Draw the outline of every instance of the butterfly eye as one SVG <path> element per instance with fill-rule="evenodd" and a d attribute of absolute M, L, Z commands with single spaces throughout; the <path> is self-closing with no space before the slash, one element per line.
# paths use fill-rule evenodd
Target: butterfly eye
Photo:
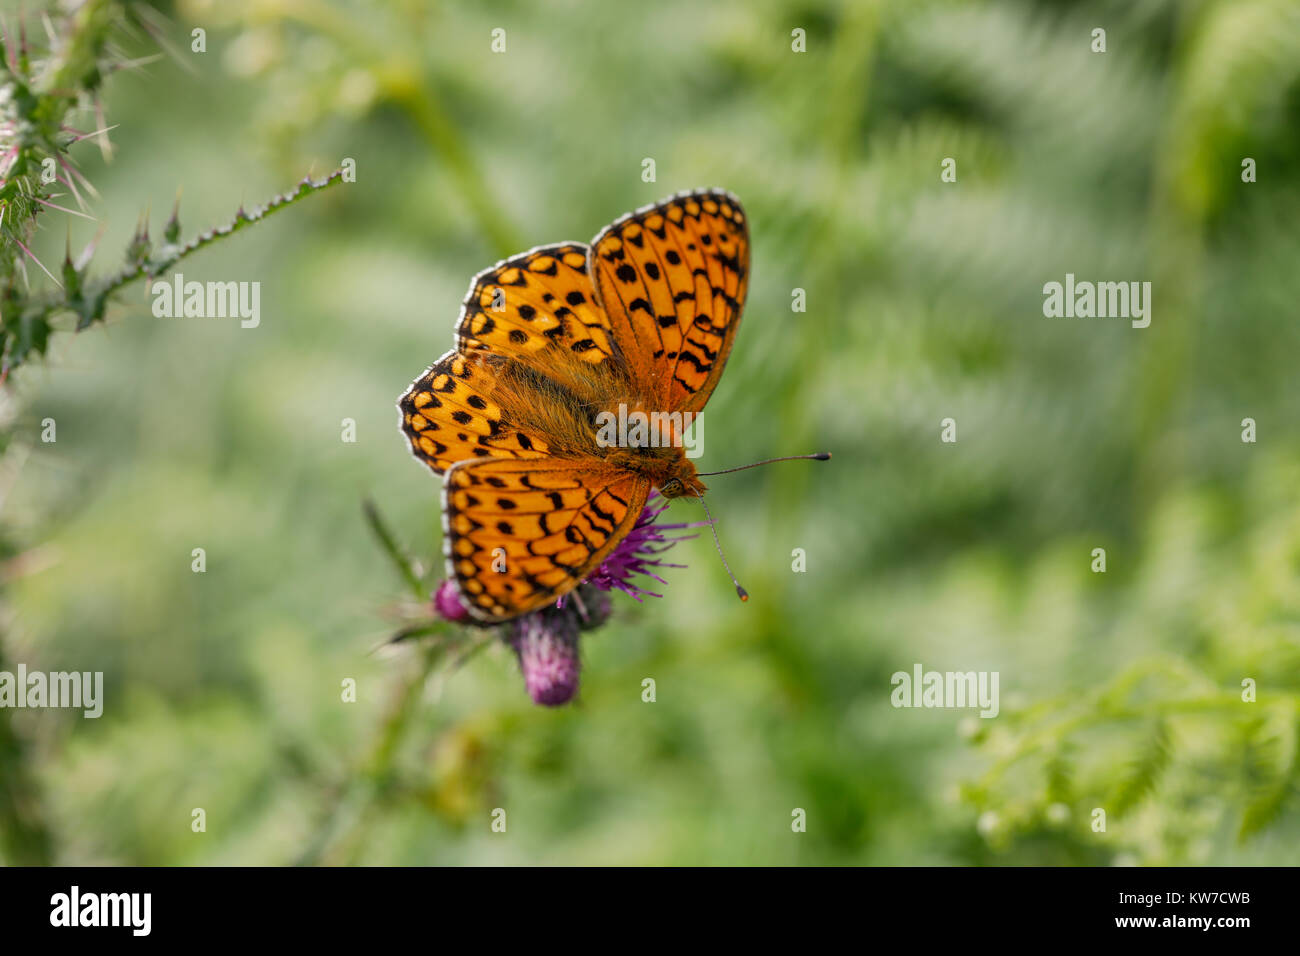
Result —
<path fill-rule="evenodd" d="M 660 487 L 660 492 L 663 497 L 669 498 L 682 496 L 684 493 L 684 489 L 680 480 L 676 478 L 671 478 Z"/>

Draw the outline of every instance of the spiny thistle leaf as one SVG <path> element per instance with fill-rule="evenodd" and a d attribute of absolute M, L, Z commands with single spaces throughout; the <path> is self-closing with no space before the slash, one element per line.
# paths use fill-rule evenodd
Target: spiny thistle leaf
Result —
<path fill-rule="evenodd" d="M 149 237 L 146 224 L 134 238 L 126 251 L 127 264 L 117 272 L 107 277 L 86 282 L 86 294 L 75 297 L 55 296 L 44 299 L 37 307 L 47 316 L 67 309 L 78 315 L 77 331 L 103 319 L 108 297 L 137 278 L 156 278 L 192 254 L 234 234 L 295 203 L 307 196 L 343 181 L 340 169 L 319 180 L 305 178 L 291 190 L 276 197 L 249 212 L 241 208 L 229 223 L 206 230 L 181 245 L 168 241 L 155 251 Z M 179 233 L 179 222 L 175 211 L 165 230 L 164 238 Z"/>
<path fill-rule="evenodd" d="M 66 187 L 84 210 L 83 191 L 96 196 L 93 186 L 76 167 L 68 149 L 83 139 L 105 137 L 98 97 L 105 75 L 129 65 L 111 53 L 114 31 L 134 25 L 154 26 L 144 6 L 121 0 L 88 0 L 62 19 L 45 50 L 30 50 L 13 35 L 0 36 L 0 376 L 4 376 L 34 355 L 45 355 L 56 315 L 75 314 L 78 332 L 103 318 L 112 295 L 137 277 L 152 279 L 195 251 L 227 237 L 310 194 L 341 181 L 341 171 L 318 181 L 305 178 L 296 188 L 247 213 L 242 207 L 229 224 L 203 232 L 180 244 L 179 200 L 165 226 L 161 246 L 152 242 L 146 213 L 125 251 L 126 264 L 107 277 L 93 278 L 85 271 L 94 243 L 73 261 L 69 250 L 61 267 L 61 280 L 30 250 L 39 215 L 47 209 L 78 216 L 84 214 L 52 202 L 56 189 Z M 85 134 L 73 128 L 73 114 L 93 106 L 101 128 Z M 53 288 L 33 292 L 29 262 L 48 277 Z"/>

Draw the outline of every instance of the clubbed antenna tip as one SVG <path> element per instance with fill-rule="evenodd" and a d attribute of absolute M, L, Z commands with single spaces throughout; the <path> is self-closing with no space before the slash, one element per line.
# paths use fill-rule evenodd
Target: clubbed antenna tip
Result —
<path fill-rule="evenodd" d="M 831 452 L 820 452 L 806 455 L 786 456 L 769 459 L 749 464 L 707 473 L 700 473 L 701 477 L 715 476 L 734 472 L 782 461 L 799 460 L 812 460 L 825 461 L 831 458 Z"/>

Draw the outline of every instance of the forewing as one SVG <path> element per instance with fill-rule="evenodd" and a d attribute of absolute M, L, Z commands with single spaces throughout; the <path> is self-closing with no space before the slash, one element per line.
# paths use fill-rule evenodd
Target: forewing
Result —
<path fill-rule="evenodd" d="M 608 318 L 616 348 L 625 354 L 629 365 L 649 388 L 649 396 L 662 411 L 698 411 L 703 408 L 721 375 L 738 327 L 747 291 L 750 255 L 747 216 L 734 196 L 718 189 L 683 193 L 623 217 L 597 235 L 590 248 L 589 267 L 599 302 Z"/>
<path fill-rule="evenodd" d="M 500 262 L 474 277 L 457 326 L 458 342 L 465 351 L 484 349 L 525 362 L 544 371 L 554 369 L 559 358 L 567 362 L 572 356 L 595 366 L 608 360 L 613 355 L 608 318 L 598 304 L 587 268 L 588 246 L 580 243 L 564 243 L 537 248 Z"/>

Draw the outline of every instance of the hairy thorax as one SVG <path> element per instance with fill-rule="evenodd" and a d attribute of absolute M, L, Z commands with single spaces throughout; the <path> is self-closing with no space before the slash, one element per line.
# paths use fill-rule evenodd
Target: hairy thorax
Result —
<path fill-rule="evenodd" d="M 535 370 L 516 362 L 500 362 L 491 398 L 512 418 L 550 437 L 549 453 L 555 457 L 597 459 L 609 467 L 642 475 L 665 497 L 700 496 L 706 490 L 684 448 L 683 435 L 690 422 L 683 414 L 654 411 L 654 400 L 637 394 L 629 378 L 616 366 L 566 370 L 566 374 L 541 375 Z M 626 427 L 629 417 L 646 425 L 644 433 Z M 618 426 L 605 429 L 602 423 Z"/>
<path fill-rule="evenodd" d="M 682 447 L 655 447 L 611 449 L 605 459 L 607 463 L 614 467 L 631 471 L 645 476 L 664 498 L 669 498 L 688 496 L 701 497 L 708 489 L 698 477 L 694 464 L 686 457 Z"/>

